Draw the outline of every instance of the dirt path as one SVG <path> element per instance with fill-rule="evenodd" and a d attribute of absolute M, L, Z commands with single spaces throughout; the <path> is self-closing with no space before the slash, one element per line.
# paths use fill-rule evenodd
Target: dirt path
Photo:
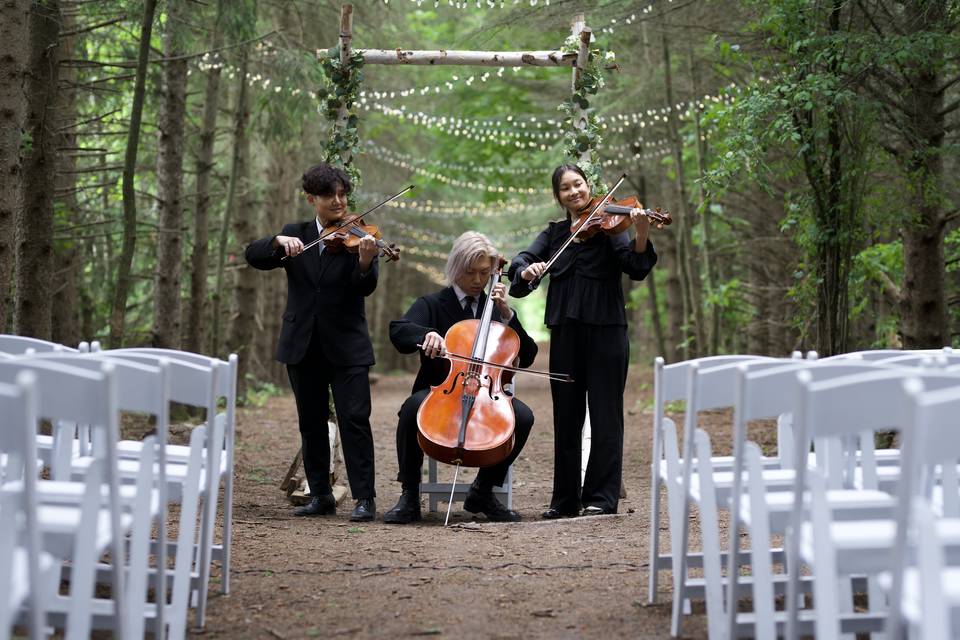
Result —
<path fill-rule="evenodd" d="M 525 520 L 516 524 L 474 523 L 469 514 L 456 510 L 450 519 L 454 526 L 443 528 L 441 513 L 427 514 L 423 523 L 409 526 L 384 525 L 379 519 L 394 503 L 399 492 L 395 448 L 396 411 L 409 392 L 412 376 L 385 376 L 374 386 L 372 423 L 376 445 L 378 521 L 358 527 L 346 520 L 353 502 L 345 499 L 334 518 L 295 518 L 278 485 L 299 443 L 292 395 L 273 398 L 263 407 L 240 411 L 238 424 L 233 583 L 230 597 L 219 597 L 215 583 L 205 636 L 238 638 L 383 637 L 433 636 L 474 638 L 669 637 L 669 605 L 645 606 L 649 490 L 650 400 L 652 393 L 649 368 L 634 366 L 628 386 L 625 480 L 629 498 L 621 502 L 619 515 L 548 522 L 538 519 L 549 500 L 552 483 L 552 420 L 548 385 L 525 378 L 520 395 L 533 409 L 537 420 L 525 450 L 515 466 L 514 504 Z M 684 632 L 690 637 L 706 636 L 703 615 L 686 620 Z"/>

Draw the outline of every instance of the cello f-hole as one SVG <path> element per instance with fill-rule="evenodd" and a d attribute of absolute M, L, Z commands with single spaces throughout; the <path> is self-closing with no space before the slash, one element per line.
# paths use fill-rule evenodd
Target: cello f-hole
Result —
<path fill-rule="evenodd" d="M 453 393 L 457 385 L 457 381 L 462 374 L 463 376 L 463 372 L 458 372 L 452 380 L 448 389 L 443 390 L 443 394 L 448 395 Z"/>

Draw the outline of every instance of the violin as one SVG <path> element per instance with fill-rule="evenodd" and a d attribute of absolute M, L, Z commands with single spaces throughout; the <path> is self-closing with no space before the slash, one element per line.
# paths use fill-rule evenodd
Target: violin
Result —
<path fill-rule="evenodd" d="M 368 233 L 365 229 L 372 229 L 371 234 L 378 240 L 377 245 L 390 260 L 399 260 L 399 249 L 394 244 L 388 245 L 379 240 L 379 231 L 375 225 L 359 225 L 358 221 L 368 214 L 380 208 L 415 188 L 413 184 L 404 189 L 357 216 L 349 216 L 347 220 L 326 226 L 318 238 L 303 246 L 303 251 L 295 255 L 300 255 L 320 242 L 325 242 L 327 238 L 343 231 L 342 237 L 343 245 L 350 250 L 347 241 L 348 237 L 356 237 L 350 242 L 355 243 L 355 248 L 351 250 L 357 253 L 359 245 L 359 239 L 363 237 Z M 281 262 L 292 256 L 282 256 Z"/>
<path fill-rule="evenodd" d="M 592 237 L 601 231 L 609 235 L 615 235 L 626 231 L 632 225 L 631 214 L 634 208 L 641 208 L 643 212 L 651 221 L 660 226 L 671 225 L 672 217 L 669 212 L 662 212 L 659 207 L 653 210 L 643 208 L 636 196 L 615 200 L 607 195 L 606 200 L 602 197 L 595 197 L 577 213 L 577 218 L 571 221 L 571 232 L 576 233 L 580 228 L 584 227 L 578 235 L 585 240 Z"/>
<path fill-rule="evenodd" d="M 345 250 L 351 253 L 358 253 L 360 240 L 367 235 L 373 236 L 382 256 L 386 256 L 390 261 L 398 261 L 400 257 L 400 249 L 394 244 L 388 244 L 384 241 L 378 227 L 374 225 L 361 223 L 356 216 L 350 216 L 325 227 L 322 236 L 325 249 L 334 252 L 339 252 Z"/>
<path fill-rule="evenodd" d="M 633 197 L 617 201 L 612 199 L 612 194 L 628 176 L 624 173 L 604 196 L 591 199 L 587 206 L 579 212 L 576 220 L 571 222 L 571 234 L 545 264 L 542 274 L 528 282 L 528 288 L 532 291 L 562 253 L 570 244 L 593 236 L 601 230 L 611 235 L 621 233 L 627 229 L 631 223 L 631 215 L 634 208 L 639 208 L 639 202 Z M 668 212 L 663 212 L 658 208 L 654 210 L 643 209 L 643 213 L 660 226 L 672 224 L 672 218 Z"/>

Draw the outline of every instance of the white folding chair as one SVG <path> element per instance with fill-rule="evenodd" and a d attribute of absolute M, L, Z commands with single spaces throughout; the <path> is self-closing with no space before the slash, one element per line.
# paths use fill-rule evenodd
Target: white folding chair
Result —
<path fill-rule="evenodd" d="M 761 636 L 770 630 L 773 618 L 772 599 L 767 598 L 767 582 L 781 590 L 787 575 L 770 573 L 771 562 L 782 562 L 782 550 L 770 548 L 770 535 L 784 533 L 793 502 L 793 491 L 772 491 L 760 472 L 750 468 L 750 457 L 759 455 L 759 447 L 746 441 L 746 423 L 756 420 L 776 418 L 782 431 L 791 435 L 780 439 L 781 455 L 794 460 L 784 460 L 784 467 L 793 468 L 801 460 L 795 451 L 810 451 L 793 434 L 791 425 L 797 401 L 796 372 L 807 371 L 814 378 L 823 380 L 879 371 L 887 371 L 886 367 L 868 361 L 848 360 L 812 361 L 750 371 L 746 366 L 739 366 L 737 398 L 734 414 L 734 486 L 730 497 L 729 550 L 727 572 L 731 583 L 727 591 L 728 634 L 733 638 L 744 634 Z M 887 515 L 893 510 L 893 497 L 877 489 L 875 480 L 866 490 L 852 491 L 835 490 L 828 494 L 829 508 L 843 519 Z M 735 601 L 746 581 L 741 574 L 739 557 L 742 553 L 751 559 L 754 612 L 749 614 L 739 612 Z M 739 550 L 740 525 L 747 527 L 751 543 L 749 554 Z M 822 457 L 806 454 L 804 465 L 822 463 L 832 455 L 825 444 Z M 872 467 L 872 442 L 866 457 L 866 466 Z M 747 469 L 747 487 L 741 490 L 742 472 Z M 760 465 L 763 459 L 751 461 Z M 782 616 L 778 624 L 783 629 Z M 857 456 L 858 464 L 863 456 Z"/>
<path fill-rule="evenodd" d="M 21 355 L 30 350 L 36 353 L 41 353 L 54 351 L 61 352 L 77 352 L 78 350 L 58 343 L 29 337 L 6 334 L 0 334 L 0 352 L 11 355 Z"/>
<path fill-rule="evenodd" d="M 676 429 L 672 419 L 665 417 L 666 404 L 687 399 L 690 366 L 695 365 L 703 369 L 747 361 L 762 360 L 773 360 L 764 356 L 714 356 L 667 365 L 662 357 L 655 358 L 654 377 L 654 412 L 652 429 L 651 484 L 651 499 L 649 533 L 649 555 L 648 601 L 651 605 L 657 601 L 657 588 L 660 572 L 673 569 L 674 549 L 668 554 L 660 554 L 660 535 L 661 485 L 667 488 L 668 509 L 672 499 L 671 492 L 676 492 L 668 479 L 679 473 L 679 469 L 672 469 L 673 464 L 665 455 L 664 430 L 668 425 Z M 695 555 L 690 558 L 690 566 L 700 566 L 702 556 Z M 675 457 L 677 464 L 683 465 L 678 453 Z M 674 522 L 668 521 L 672 535 Z M 717 459 L 717 466 L 724 465 L 724 461 Z"/>
<path fill-rule="evenodd" d="M 893 544 L 893 527 L 890 520 L 859 522 L 835 522 L 827 500 L 827 489 L 853 484 L 841 461 L 817 455 L 817 470 L 798 465 L 793 500 L 788 548 L 789 586 L 787 599 L 788 613 L 788 636 L 797 637 L 801 623 L 815 626 L 818 637 L 833 638 L 842 633 L 881 631 L 886 613 L 876 589 L 869 594 L 870 613 L 854 614 L 848 577 L 855 574 L 875 575 L 884 570 Z M 908 423 L 907 397 L 902 388 L 904 378 L 916 375 L 932 386 L 951 387 L 960 383 L 959 377 L 929 371 L 890 369 L 817 382 L 813 382 L 810 369 L 798 373 L 797 441 L 801 443 L 817 440 L 859 437 L 865 443 L 864 432 L 901 428 Z M 801 559 L 813 569 L 816 611 L 800 613 L 796 593 Z M 805 491 L 810 491 L 809 519 L 805 519 Z M 865 447 L 861 454 L 868 457 L 869 449 Z"/>
<path fill-rule="evenodd" d="M 236 355 L 232 355 L 229 362 L 192 353 L 160 349 L 121 349 L 98 352 L 101 355 L 145 361 L 166 359 L 183 367 L 189 367 L 206 372 L 206 378 L 197 378 L 197 370 L 193 375 L 177 374 L 172 376 L 170 401 L 206 409 L 208 441 L 204 450 L 202 480 L 203 505 L 197 554 L 198 564 L 193 583 L 195 591 L 196 626 L 202 628 L 205 623 L 212 560 L 219 558 L 222 564 L 223 581 L 228 581 L 230 556 L 229 551 L 232 533 L 232 478 L 233 443 L 232 426 L 234 421 L 236 398 Z M 222 544 L 217 545 L 214 539 L 220 480 L 225 476 L 225 487 Z M 188 454 L 188 449 L 172 445 L 167 448 L 168 459 L 182 463 Z M 167 468 L 181 471 L 170 481 L 182 484 L 179 480 L 186 477 L 186 467 L 181 464 Z M 226 414 L 217 415 L 217 405 L 220 398 L 226 398 Z M 129 443 L 124 446 L 125 450 L 135 449 L 136 443 Z M 223 591 L 229 587 L 222 584 Z"/>
<path fill-rule="evenodd" d="M 222 544 L 214 544 L 212 533 L 215 522 L 217 499 L 210 500 L 213 513 L 208 513 L 207 501 L 204 502 L 204 522 L 210 521 L 210 530 L 206 533 L 211 549 L 211 560 L 220 560 L 222 568 L 221 593 L 228 596 L 230 587 L 230 571 L 231 559 L 235 432 L 237 393 L 238 355 L 230 354 L 227 361 L 190 352 L 169 349 L 149 348 L 125 348 L 101 352 L 115 356 L 140 356 L 163 357 L 199 366 L 212 367 L 217 366 L 220 372 L 216 379 L 216 391 L 218 398 L 223 398 L 226 403 L 225 429 L 219 477 L 210 487 L 210 495 L 216 496 L 219 479 L 224 480 L 223 516 L 221 536 Z M 204 627 L 206 594 L 198 608 L 198 627 Z M 185 450 L 178 451 L 175 447 L 170 450 L 171 457 L 187 455 Z M 93 350 L 97 350 L 100 346 L 94 342 Z M 209 435 L 215 435 L 215 428 Z"/>
<path fill-rule="evenodd" d="M 110 444 L 118 439 L 119 428 L 112 366 L 105 363 L 99 373 L 52 362 L 24 359 L 0 360 L 0 382 L 11 383 L 24 371 L 30 371 L 36 378 L 37 417 L 53 421 L 74 420 L 96 425 L 102 432 L 106 446 L 102 461 L 98 461 L 94 475 L 88 478 L 80 504 L 37 504 L 37 519 L 45 549 L 60 547 L 64 539 L 71 542 L 73 549 L 58 557 L 71 559 L 74 572 L 81 574 L 95 564 L 101 552 L 109 549 L 112 562 L 111 580 L 112 624 L 115 633 L 122 638 L 125 627 L 126 598 L 124 574 L 126 556 L 123 541 L 124 533 L 132 524 L 132 518 L 123 517 L 116 466 L 116 451 Z M 86 637 L 83 627 L 89 628 L 91 614 L 85 601 L 90 595 L 82 580 L 71 581 L 70 600 L 72 604 L 68 618 L 67 637 Z M 26 471 L 36 466 L 35 458 L 25 460 L 24 480 L 32 476 Z M 106 483 L 106 507 L 102 507 L 102 482 Z M 99 479 L 102 462 L 103 482 Z"/>
<path fill-rule="evenodd" d="M 913 350 L 891 349 L 878 349 L 857 351 L 821 358 L 822 361 L 829 362 L 840 360 L 858 360 L 877 361 L 900 357 L 906 355 L 933 355 L 952 352 L 949 346 L 941 349 L 923 349 Z"/>
<path fill-rule="evenodd" d="M 903 468 L 898 494 L 899 501 L 896 522 L 896 534 L 890 579 L 887 584 L 892 605 L 887 629 L 889 637 L 900 637 L 904 619 L 925 638 L 945 638 L 955 636 L 951 631 L 960 610 L 960 510 L 957 503 L 960 487 L 956 464 L 960 457 L 960 433 L 957 429 L 957 417 L 960 413 L 960 381 L 955 387 L 931 390 L 928 380 L 910 379 L 903 385 L 911 401 L 909 424 L 903 435 Z M 932 503 L 939 491 L 939 515 Z M 915 557 L 915 567 L 910 566 L 910 555 Z"/>
<path fill-rule="evenodd" d="M 0 430 L 0 450 L 5 454 L 2 469 L 3 482 L 0 488 L 0 639 L 9 638 L 12 624 L 16 621 L 18 609 L 29 606 L 28 620 L 31 638 L 43 637 L 47 604 L 55 591 L 59 577 L 59 566 L 50 555 L 42 550 L 36 506 L 36 455 L 34 437 L 37 422 L 35 376 L 27 371 L 18 375 L 15 385 L 0 384 L 0 412 L 4 417 L 6 428 Z"/>

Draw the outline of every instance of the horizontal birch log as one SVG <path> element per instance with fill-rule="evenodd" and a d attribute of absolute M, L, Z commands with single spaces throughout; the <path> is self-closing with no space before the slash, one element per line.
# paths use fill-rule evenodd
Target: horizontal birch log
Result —
<path fill-rule="evenodd" d="M 366 64 L 450 65 L 463 65 L 501 67 L 538 66 L 556 66 L 571 67 L 575 65 L 577 54 L 557 51 L 503 52 L 436 50 L 421 51 L 398 49 L 393 50 L 379 49 L 354 49 L 363 55 Z M 327 50 L 318 50 L 317 54 L 318 60 L 327 56 Z"/>

